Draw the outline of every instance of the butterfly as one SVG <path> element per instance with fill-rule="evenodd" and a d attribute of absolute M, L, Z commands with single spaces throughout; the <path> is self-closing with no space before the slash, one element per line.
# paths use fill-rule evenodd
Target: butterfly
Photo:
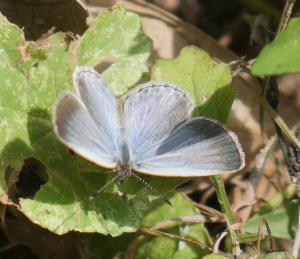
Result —
<path fill-rule="evenodd" d="M 100 75 L 91 67 L 77 67 L 73 74 L 73 82 L 77 93 L 65 92 L 61 94 L 56 103 L 54 115 L 54 131 L 59 140 L 69 148 L 82 157 L 102 167 L 114 169 L 118 172 L 117 177 L 125 179 L 134 172 L 149 175 L 165 177 L 183 177 L 188 178 L 235 172 L 243 168 L 245 162 L 244 153 L 236 135 L 216 120 L 200 117 L 189 118 L 194 107 L 191 99 L 175 85 L 167 83 L 145 83 L 138 89 L 131 92 L 124 98 L 117 98 Z"/>

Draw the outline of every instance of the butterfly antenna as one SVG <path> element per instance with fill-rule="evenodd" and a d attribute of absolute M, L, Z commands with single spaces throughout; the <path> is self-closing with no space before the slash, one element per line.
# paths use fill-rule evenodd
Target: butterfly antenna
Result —
<path fill-rule="evenodd" d="M 171 206 L 173 206 L 171 202 L 167 199 L 156 189 L 151 185 L 144 179 L 135 173 L 133 172 L 131 172 L 132 177 L 133 176 L 141 182 L 149 189 L 154 193 L 159 196 L 159 198 L 163 200 L 165 202 Z"/>
<path fill-rule="evenodd" d="M 102 187 L 89 197 L 89 201 L 93 201 L 98 194 L 99 194 L 105 189 L 112 184 L 117 181 L 120 176 L 118 173 L 117 175 L 112 178 L 112 179 L 105 183 Z"/>
<path fill-rule="evenodd" d="M 92 195 L 89 197 L 89 201 L 91 201 L 106 188 L 113 183 L 118 179 L 119 175 L 116 175 L 96 192 Z M 78 206 L 78 208 L 64 219 L 63 222 L 58 225 L 54 230 L 55 233 L 60 227 L 74 216 L 75 216 L 76 213 L 78 213 L 80 206 Z M 109 173 L 117 171 L 114 168 L 113 170 L 105 171 L 105 173 Z"/>

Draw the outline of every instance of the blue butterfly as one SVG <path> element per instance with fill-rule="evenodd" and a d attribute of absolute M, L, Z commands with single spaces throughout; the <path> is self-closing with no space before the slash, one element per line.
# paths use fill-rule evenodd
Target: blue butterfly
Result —
<path fill-rule="evenodd" d="M 168 83 L 147 83 L 123 98 L 117 98 L 102 78 L 94 69 L 87 67 L 77 67 L 73 75 L 73 80 L 77 94 L 66 92 L 61 95 L 56 104 L 54 119 L 54 129 L 59 140 L 76 153 L 88 160 L 102 167 L 114 169 L 118 172 L 118 177 L 125 178 L 134 172 L 150 175 L 166 177 L 197 177 L 236 172 L 244 166 L 245 160 L 243 151 L 235 134 L 217 121 L 202 117 L 189 118 L 193 109 L 193 104 L 190 98 L 176 86 Z"/>

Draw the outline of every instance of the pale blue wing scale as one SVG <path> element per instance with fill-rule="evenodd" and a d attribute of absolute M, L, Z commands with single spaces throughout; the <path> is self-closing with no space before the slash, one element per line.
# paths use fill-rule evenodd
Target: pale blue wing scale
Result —
<path fill-rule="evenodd" d="M 103 139 L 103 131 L 99 129 L 99 127 L 87 109 L 78 97 L 70 92 L 68 92 L 61 95 L 58 100 L 56 105 L 54 117 L 54 130 L 56 135 L 63 143 L 77 154 L 94 163 L 100 166 L 110 168 L 116 168 L 116 158 L 114 152 Z"/>
<path fill-rule="evenodd" d="M 142 160 L 154 156 L 157 148 L 162 139 L 169 135 L 174 128 L 185 121 L 186 121 L 192 108 L 192 102 L 183 91 L 172 85 L 164 83 L 146 84 L 138 90 L 130 94 L 126 99 L 124 103 L 124 117 L 127 142 L 131 162 Z"/>
<path fill-rule="evenodd" d="M 73 75 L 73 81 L 78 95 L 93 119 L 97 127 L 100 134 L 98 141 L 102 143 L 109 151 L 110 155 L 116 155 L 118 148 L 118 144 L 117 142 L 120 125 L 118 117 L 117 106 L 117 102 L 116 98 L 111 89 L 107 86 L 105 82 L 97 72 L 93 68 L 87 67 L 77 67 Z"/>
<path fill-rule="evenodd" d="M 134 169 L 140 172 L 151 175 L 175 177 L 194 177 L 218 174 L 235 172 L 239 170 L 244 166 L 245 162 L 244 154 L 235 134 L 216 121 L 205 118 L 194 118 L 177 127 L 171 134 L 162 140 L 155 148 L 155 153 L 151 156 L 146 157 L 135 161 Z"/>

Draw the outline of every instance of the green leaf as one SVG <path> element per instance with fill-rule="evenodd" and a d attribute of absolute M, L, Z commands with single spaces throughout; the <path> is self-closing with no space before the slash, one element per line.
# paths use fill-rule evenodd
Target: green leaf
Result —
<path fill-rule="evenodd" d="M 21 30 L 16 26 L 14 25 L 7 26 L 7 21 L 2 17 L 0 21 L 0 29 L 1 33 L 0 34 L 1 50 L 0 55 L 1 65 L 4 65 L 8 63 L 15 64 L 20 58 L 21 60 L 21 54 L 19 50 L 15 47 L 17 46 L 21 47 L 23 45 L 24 41 Z"/>
<path fill-rule="evenodd" d="M 171 240 L 171 239 L 164 237 L 151 237 L 147 236 L 144 240 L 139 243 L 136 254 L 136 258 L 176 258 L 185 258 L 189 259 L 196 258 L 203 258 L 201 257 L 209 252 L 207 250 L 192 246 L 182 241 Z M 151 210 L 144 220 L 143 226 L 151 227 L 160 222 L 172 219 L 175 219 L 182 216 L 186 216 L 199 215 L 199 211 L 188 201 L 178 194 L 174 194 L 170 200 L 173 206 L 171 207 L 167 204 L 161 204 L 155 208 L 155 204 L 152 206 L 156 209 Z M 206 229 L 202 223 L 194 224 L 188 224 L 183 223 L 161 230 L 171 233 L 191 238 L 210 246 L 212 242 Z"/>
<path fill-rule="evenodd" d="M 175 84 L 190 95 L 194 102 L 195 107 L 194 114 L 196 116 L 202 116 L 214 118 L 225 123 L 233 102 L 235 94 L 234 90 L 230 87 L 231 77 L 229 68 L 226 64 L 213 61 L 211 57 L 204 51 L 194 46 L 190 46 L 182 49 L 178 57 L 172 60 L 158 60 L 151 70 L 151 81 L 164 81 Z"/>
<path fill-rule="evenodd" d="M 269 44 L 265 46 L 259 54 L 252 68 L 252 73 L 255 75 L 262 76 L 279 74 L 295 72 L 299 72 L 300 70 L 300 18 L 294 18 L 290 20 L 288 25 L 286 29 L 278 34 L 274 40 Z"/>
<path fill-rule="evenodd" d="M 259 258 L 264 259 L 296 259 L 295 257 L 286 252 L 274 252 L 276 253 L 271 253 L 264 255 L 263 255 Z"/>
<path fill-rule="evenodd" d="M 23 163 L 22 158 L 31 154 L 31 150 L 27 148 L 26 144 L 24 142 L 28 143 L 29 141 L 26 131 L 26 109 L 28 105 L 23 86 L 26 85 L 26 79 L 24 75 L 17 70 L 16 66 L 22 57 L 19 48 L 22 48 L 24 44 L 24 40 L 22 32 L 17 26 L 9 24 L 3 17 L 0 20 L 0 74 L 1 82 L 0 109 L 0 133 L 1 149 L 0 166 L 1 170 L 0 179 L 0 195 L 4 195 L 7 191 L 6 181 L 4 172 L 8 165 L 14 163 L 14 167 L 17 171 L 21 168 Z M 7 144 L 13 138 L 16 149 Z M 15 176 L 11 176 L 8 181 L 12 182 L 16 181 Z"/>
<path fill-rule="evenodd" d="M 0 53 L 1 57 L 0 66 L 0 77 L 2 81 L 0 88 L 0 168 L 1 172 L 0 185 L 0 194 L 5 194 L 11 183 L 18 181 L 18 175 L 14 172 L 19 172 L 26 158 L 33 158 L 42 163 L 49 180 L 42 186 L 33 199 L 25 198 L 20 200 L 20 210 L 34 222 L 50 230 L 60 234 L 75 230 L 82 232 L 97 232 L 114 236 L 137 230 L 151 204 L 145 186 L 133 179 L 129 180 L 125 185 L 117 188 L 127 194 L 119 196 L 115 186 L 98 196 L 94 202 L 89 202 L 88 198 L 111 178 L 112 174 L 102 174 L 103 170 L 72 154 L 56 139 L 52 129 L 52 113 L 54 104 L 59 94 L 66 89 L 73 89 L 71 79 L 75 64 L 67 34 L 58 33 L 38 43 L 28 43 L 24 41 L 23 32 L 15 26 L 2 19 L 0 23 Z M 140 23 L 136 15 L 131 14 L 119 7 L 110 13 L 106 12 L 104 16 L 108 20 L 115 20 L 109 16 L 115 17 L 119 13 L 121 23 L 128 19 L 124 26 L 129 26 L 129 36 L 127 47 L 123 49 L 116 45 L 109 45 L 110 53 L 117 53 L 117 64 L 114 68 L 116 80 L 122 81 L 123 69 L 118 62 L 130 59 L 133 63 L 145 65 L 146 54 L 139 51 L 146 38 L 140 30 Z M 94 31 L 94 36 L 90 41 L 100 38 L 107 43 L 112 40 L 111 35 L 101 33 L 107 25 L 113 30 L 116 25 L 119 29 L 120 24 L 104 23 Z M 85 35 L 83 41 L 87 45 L 86 53 L 90 53 L 89 42 Z M 170 185 L 166 184 L 161 188 L 157 185 L 158 190 L 170 190 Z M 84 44 L 80 45 L 80 51 L 85 52 Z M 136 27 L 134 31 L 130 26 Z M 104 45 L 100 46 L 105 49 Z"/>
<path fill-rule="evenodd" d="M 265 217 L 270 227 L 272 236 L 274 237 L 288 239 L 292 240 L 294 238 L 295 232 L 297 228 L 298 219 L 299 215 L 300 205 L 299 201 L 295 201 L 287 204 L 282 208 L 278 210 L 262 214 L 256 214 L 251 218 L 249 220 L 245 226 L 245 231 L 249 233 L 257 233 L 260 220 Z M 263 226 L 263 232 L 266 236 L 265 226 Z"/>
<path fill-rule="evenodd" d="M 91 256 L 103 258 L 115 258 L 119 254 L 126 253 L 131 245 L 136 241 L 137 247 L 135 251 L 134 250 L 135 259 L 142 258 L 187 258 L 185 259 L 200 258 L 209 252 L 206 250 L 194 247 L 184 242 L 173 240 L 163 237 L 156 237 L 148 236 L 142 233 L 136 232 L 137 233 L 125 234 L 118 237 L 112 238 L 108 236 L 94 235 L 82 236 L 82 241 L 84 254 Z M 165 221 L 172 220 L 182 216 L 189 216 L 198 215 L 199 211 L 188 201 L 178 194 L 174 193 L 170 199 L 173 206 L 171 207 L 167 204 L 156 201 L 152 204 L 152 207 L 147 215 L 144 219 L 142 226 L 147 227 L 152 227 L 158 223 Z M 213 244 L 203 223 L 194 224 L 179 223 L 175 226 L 170 226 L 160 230 L 176 234 L 184 235 L 195 240 L 197 240 L 207 245 Z"/>
<path fill-rule="evenodd" d="M 104 78 L 109 84 L 117 95 L 121 95 L 127 92 L 128 88 L 132 86 L 141 78 L 142 74 L 149 71 L 145 63 L 150 55 L 152 48 L 152 40 L 143 34 L 141 24 L 138 15 L 128 12 L 118 4 L 111 12 L 106 11 L 95 20 L 92 25 L 84 34 L 80 42 L 77 53 L 77 57 L 79 64 L 93 66 L 110 61 L 114 62 L 103 73 Z"/>

